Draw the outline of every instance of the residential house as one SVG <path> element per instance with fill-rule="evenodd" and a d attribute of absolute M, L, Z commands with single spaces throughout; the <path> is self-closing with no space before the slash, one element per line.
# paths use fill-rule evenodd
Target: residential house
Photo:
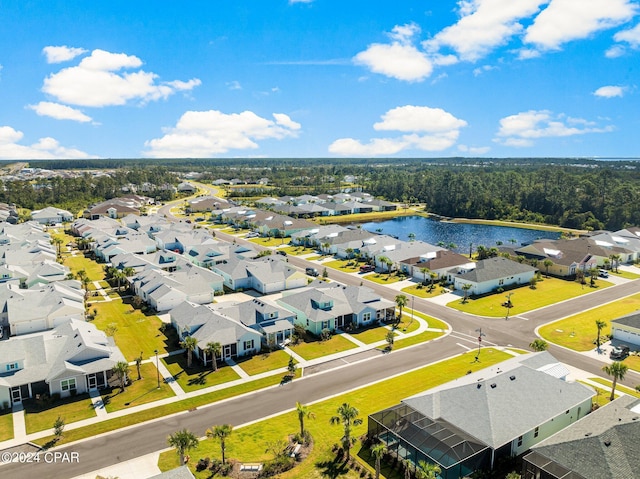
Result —
<path fill-rule="evenodd" d="M 588 272 L 591 268 L 601 267 L 605 264 L 605 260 L 609 261 L 609 256 L 622 251 L 618 248 L 607 248 L 598 244 L 589 238 L 584 237 L 573 239 L 547 240 L 538 240 L 515 250 L 516 254 L 521 255 L 528 259 L 534 259 L 538 261 L 538 269 L 547 272 L 547 267 L 543 264 L 547 259 L 552 262 L 548 269 L 549 274 L 559 277 L 575 277 L 577 271 Z"/>
<path fill-rule="evenodd" d="M 460 268 L 468 271 L 474 267 L 474 262 L 467 257 L 452 251 L 444 249 L 438 251 L 426 253 L 421 256 L 413 257 L 400 261 L 399 266 L 400 270 L 412 277 L 417 281 L 424 282 L 431 282 L 431 273 L 436 274 L 436 279 L 444 278 L 448 282 L 452 282 L 451 271 Z"/>
<path fill-rule="evenodd" d="M 640 399 L 624 395 L 537 444 L 531 448 L 531 452 L 523 457 L 522 479 L 628 479 L 637 477 L 640 470 Z"/>
<path fill-rule="evenodd" d="M 475 263 L 475 268 L 468 271 L 459 266 L 459 272 L 452 274 L 454 289 L 463 290 L 463 285 L 468 284 L 472 286 L 467 290 L 469 295 L 479 295 L 489 293 L 499 288 L 506 288 L 511 286 L 524 285 L 528 285 L 538 269 L 525 263 L 521 263 L 502 257 L 483 259 Z"/>
<path fill-rule="evenodd" d="M 31 212 L 31 216 L 32 220 L 37 222 L 41 224 L 49 225 L 53 225 L 66 222 L 73 221 L 74 215 L 68 211 L 53 207 L 47 207 L 40 210 L 35 210 Z"/>
<path fill-rule="evenodd" d="M 275 256 L 270 256 L 248 260 L 236 255 L 219 264 L 211 265 L 212 270 L 224 278 L 224 285 L 230 289 L 236 291 L 247 289 L 253 289 L 264 294 L 268 294 L 290 289 L 302 287 L 307 284 L 307 276 L 295 268 L 290 267 L 285 259 Z"/>
<path fill-rule="evenodd" d="M 186 209 L 186 213 L 207 212 L 229 208 L 233 205 L 226 200 L 213 196 L 199 196 L 199 197 L 189 200 Z"/>
<path fill-rule="evenodd" d="M 219 343 L 222 348 L 220 359 L 227 359 L 254 354 L 261 350 L 262 335 L 257 331 L 244 325 L 240 322 L 219 311 L 215 311 L 207 305 L 198 305 L 188 301 L 184 301 L 170 311 L 170 321 L 181 339 L 190 336 L 197 340 L 197 346 L 194 355 L 206 365 L 212 361 L 206 351 L 208 343 Z"/>
<path fill-rule="evenodd" d="M 615 342 L 619 342 L 629 346 L 631 348 L 640 350 L 640 310 L 632 313 L 615 319 L 611 321 L 611 328 L 612 338 Z"/>
<path fill-rule="evenodd" d="M 276 300 L 278 304 L 296 313 L 295 323 L 300 325 L 315 335 L 319 335 L 325 330 L 346 329 L 370 325 L 393 318 L 395 313 L 395 303 L 381 297 L 368 287 L 344 286 L 337 283 L 328 283 L 316 280 L 302 291 L 284 293 L 281 299 Z"/>
<path fill-rule="evenodd" d="M 45 393 L 51 395 L 58 394 L 62 397 L 79 394 L 106 387 L 113 368 L 117 362 L 123 361 L 124 357 L 111 338 L 90 323 L 76 319 L 68 319 L 51 330 L 26 336 L 13 338 L 0 342 L 0 404 L 18 404 L 25 400 Z"/>
<path fill-rule="evenodd" d="M 447 479 L 467 477 L 479 469 L 490 470 L 501 459 L 522 454 L 538 443 L 582 418 L 590 412 L 594 390 L 582 384 L 564 380 L 569 371 L 546 351 L 516 357 L 405 399 L 399 404 L 370 415 L 368 421 L 368 435 L 384 443 L 391 454 L 414 465 L 421 461 L 436 464 L 441 468 L 440 478 Z"/>

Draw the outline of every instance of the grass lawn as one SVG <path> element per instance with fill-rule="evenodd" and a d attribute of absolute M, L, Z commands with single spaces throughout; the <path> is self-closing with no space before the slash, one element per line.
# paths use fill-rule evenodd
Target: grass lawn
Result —
<path fill-rule="evenodd" d="M 238 379 L 241 377 L 230 367 L 223 362 L 218 362 L 218 371 L 214 372 L 211 366 L 205 367 L 194 357 L 191 368 L 187 368 L 187 359 L 185 355 L 181 354 L 167 357 L 162 359 L 168 369 L 177 382 L 185 392 L 189 392 Z"/>
<path fill-rule="evenodd" d="M 326 477 L 349 479 L 359 477 L 355 472 L 342 469 L 342 463 L 334 462 L 335 457 L 330 449 L 333 444 L 339 441 L 343 431 L 341 426 L 330 426 L 329 420 L 341 403 L 348 402 L 359 410 L 359 418 L 363 419 L 363 424 L 353 428 L 352 435 L 357 438 L 366 432 L 368 415 L 398 403 L 401 399 L 465 375 L 469 370 L 476 371 L 512 357 L 506 353 L 491 349 L 483 350 L 484 355 L 482 363 L 473 363 L 475 353 L 466 353 L 410 373 L 369 386 L 310 406 L 310 410 L 314 413 L 316 419 L 308 419 L 304 422 L 314 439 L 314 447 L 309 456 L 292 470 L 279 476 L 281 478 L 293 478 L 318 479 Z M 298 431 L 299 426 L 296 413 L 293 411 L 234 431 L 226 442 L 226 456 L 245 462 L 260 462 L 271 457 L 265 450 L 267 444 L 275 440 L 283 440 L 291 433 Z M 190 453 L 192 459 L 190 466 L 197 478 L 208 478 L 210 473 L 206 471 L 195 473 L 194 467 L 200 457 L 220 458 L 219 440 L 206 440 L 201 442 L 198 448 Z M 162 471 L 177 467 L 178 457 L 174 450 L 160 454 L 159 466 Z M 354 457 L 359 455 L 361 446 L 357 443 L 351 451 Z"/>
<path fill-rule="evenodd" d="M 541 337 L 550 342 L 579 351 L 587 351 L 594 348 L 594 341 L 597 336 L 596 319 L 605 321 L 607 325 L 601 332 L 602 336 L 610 333 L 610 320 L 630 313 L 640 309 L 640 293 L 566 318 L 541 327 L 538 331 Z M 640 367 L 640 359 L 635 367 Z"/>
<path fill-rule="evenodd" d="M 64 256 L 64 265 L 68 266 L 74 274 L 81 270 L 85 271 L 89 280 L 94 281 L 103 280 L 105 275 L 103 267 L 104 265 L 98 263 L 91 259 L 84 256 L 84 255 L 80 253 L 75 256 Z"/>
<path fill-rule="evenodd" d="M 640 278 L 640 274 L 632 272 L 621 270 L 619 272 L 609 271 L 610 276 L 617 276 L 628 279 L 632 280 Z"/>
<path fill-rule="evenodd" d="M 310 360 L 335 353 L 351 349 L 357 346 L 352 342 L 338 334 L 334 334 L 328 341 L 321 341 L 301 342 L 295 346 L 291 346 L 291 349 L 306 360 Z"/>
<path fill-rule="evenodd" d="M 512 306 L 509 311 L 511 317 L 522 313 L 595 291 L 605 287 L 611 286 L 611 283 L 601 280 L 596 281 L 596 288 L 591 288 L 588 284 L 583 287 L 577 282 L 551 278 L 544 278 L 536 284 L 536 289 L 532 289 L 527 285 L 501 293 L 492 294 L 475 299 L 470 298 L 463 304 L 461 299 L 450 302 L 446 306 L 462 311 L 477 315 L 493 317 L 505 317 L 508 309 L 501 305 L 505 300 L 507 294 L 512 294 L 511 298 Z"/>
<path fill-rule="evenodd" d="M 52 428 L 54 423 L 59 416 L 64 420 L 65 424 L 69 424 L 81 420 L 97 416 L 88 394 L 82 394 L 75 397 L 62 399 L 52 404 L 41 407 L 35 400 L 30 400 L 24 401 L 26 432 L 28 434 L 47 429 Z"/>
<path fill-rule="evenodd" d="M 324 258 L 324 256 L 318 255 L 314 256 L 311 256 L 306 258 L 308 261 L 312 261 L 319 260 L 323 258 Z"/>
<path fill-rule="evenodd" d="M 449 329 L 449 327 L 446 323 L 442 321 L 417 311 L 414 312 L 415 316 L 419 317 L 427 322 L 429 328 L 440 329 L 445 331 Z"/>
<path fill-rule="evenodd" d="M 385 272 L 383 273 L 371 273 L 364 276 L 364 278 L 370 281 L 380 284 L 391 284 L 403 280 L 408 278 L 404 276 L 398 276 L 395 272 L 390 275 Z"/>
<path fill-rule="evenodd" d="M 354 333 L 348 333 L 356 339 L 367 344 L 374 343 L 378 341 L 384 341 L 387 335 L 390 330 L 382 326 L 368 328 Z"/>
<path fill-rule="evenodd" d="M 170 397 L 175 395 L 171 387 L 160 378 L 160 389 L 157 388 L 157 370 L 154 363 L 145 363 L 141 365 L 141 380 L 137 380 L 137 371 L 135 366 L 130 368 L 129 376 L 131 383 L 123 392 L 117 387 L 102 392 L 102 396 L 107 412 L 112 412 L 129 407 L 135 406 Z"/>
<path fill-rule="evenodd" d="M 302 246 L 287 246 L 289 247 L 281 248 L 281 249 L 291 255 L 303 255 L 313 253 L 316 251 L 314 248 L 306 248 Z"/>
<path fill-rule="evenodd" d="M 410 310 L 405 309 L 403 312 L 402 319 L 396 327 L 396 329 L 404 333 L 409 333 L 416 330 L 420 327 L 420 322 L 412 318 Z M 416 310 L 415 315 L 417 317 L 421 317 L 425 318 L 425 315 L 419 315 Z"/>
<path fill-rule="evenodd" d="M 266 354 L 261 354 L 255 355 L 249 358 L 240 358 L 236 360 L 237 364 L 249 375 L 254 375 L 269 371 L 275 370 L 281 368 L 287 368 L 290 356 L 283 350 L 277 350 Z"/>
<path fill-rule="evenodd" d="M 391 211 L 364 213 L 360 213 L 345 215 L 339 215 L 328 217 L 320 217 L 312 218 L 311 221 L 324 225 L 326 224 L 361 223 L 380 220 L 392 219 L 401 216 L 414 216 L 416 215 L 427 216 L 423 210 L 418 210 L 411 208 L 405 209 L 398 208 L 397 210 Z"/>
<path fill-rule="evenodd" d="M 597 405 L 601 407 L 606 405 L 610 403 L 610 400 L 609 400 L 611 392 L 610 389 L 608 390 L 594 386 L 590 384 L 583 381 L 577 381 L 592 389 L 596 392 L 596 396 L 592 397 L 592 402 Z M 615 393 L 614 399 L 620 395 L 616 394 Z"/>
<path fill-rule="evenodd" d="M 640 392 L 617 383 L 616 388 L 616 392 L 619 391 L 637 398 L 640 398 Z M 588 379 L 592 380 L 590 381 L 596 382 L 603 385 L 608 387 L 610 389 L 612 386 L 612 381 L 603 378 L 597 377 L 593 377 Z"/>
<path fill-rule="evenodd" d="M 97 309 L 97 317 L 93 321 L 99 329 L 104 330 L 112 323 L 117 329 L 114 335 L 116 343 L 128 361 L 132 361 L 142 353 L 144 359 L 154 355 L 154 350 L 158 349 L 162 353 L 178 349 L 174 330 L 169 327 L 164 334 L 160 329 L 162 322 L 156 315 L 147 315 L 138 309 L 134 309 L 130 302 L 130 298 L 123 301 L 116 300 L 107 302 L 93 302 L 90 309 Z"/>
<path fill-rule="evenodd" d="M 419 297 L 424 298 L 430 298 L 441 295 L 447 291 L 437 284 L 435 284 L 433 290 L 429 291 L 430 290 L 430 286 L 415 285 L 403 288 L 402 292 Z"/>
<path fill-rule="evenodd" d="M 347 273 L 358 272 L 361 264 L 354 260 L 334 260 L 332 261 L 324 262 L 322 265 L 326 267 L 334 268 Z"/>
<path fill-rule="evenodd" d="M 262 246 L 275 247 L 280 246 L 284 244 L 288 244 L 290 242 L 290 238 L 280 238 L 259 237 L 255 238 L 252 238 L 247 241 L 249 241 Z"/>
<path fill-rule="evenodd" d="M 6 409 L 0 410 L 0 442 L 14 438 L 13 429 L 13 422 L 12 413 L 11 409 Z"/>

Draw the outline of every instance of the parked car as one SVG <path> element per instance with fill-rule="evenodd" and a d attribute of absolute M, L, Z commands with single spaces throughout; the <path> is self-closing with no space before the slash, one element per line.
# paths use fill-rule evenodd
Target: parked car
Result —
<path fill-rule="evenodd" d="M 305 271 L 307 275 L 315 277 L 319 276 L 319 273 L 317 269 L 316 268 L 308 267 Z"/>
<path fill-rule="evenodd" d="M 629 355 L 630 349 L 628 346 L 624 345 L 620 345 L 618 346 L 614 346 L 611 351 L 610 354 L 610 358 L 613 359 L 623 359 L 627 357 Z"/>
<path fill-rule="evenodd" d="M 360 272 L 363 273 L 371 272 L 375 271 L 375 266 L 367 264 L 360 266 Z"/>
<path fill-rule="evenodd" d="M 259 233 L 255 232 L 250 232 L 244 237 L 247 238 L 254 238 L 259 236 Z"/>
<path fill-rule="evenodd" d="M 604 278 L 608 278 L 609 276 L 609 272 L 607 270 L 601 269 L 598 272 L 598 276 Z"/>
<path fill-rule="evenodd" d="M 283 256 L 287 256 L 287 255 L 286 251 L 282 250 L 278 250 L 276 253 Z"/>

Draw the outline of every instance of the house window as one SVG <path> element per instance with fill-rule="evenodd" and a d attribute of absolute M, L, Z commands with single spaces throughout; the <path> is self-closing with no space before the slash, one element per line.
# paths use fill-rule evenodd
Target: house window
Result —
<path fill-rule="evenodd" d="M 499 281 L 499 285 L 503 285 L 504 283 L 504 279 L 500 279 Z"/>
<path fill-rule="evenodd" d="M 323 330 L 329 328 L 329 321 L 322 321 L 322 322 L 321 326 Z"/>
<path fill-rule="evenodd" d="M 365 313 L 363 313 L 363 321 L 366 322 L 371 320 L 371 313 L 369 312 Z"/>
<path fill-rule="evenodd" d="M 306 326 L 308 327 L 310 324 L 308 317 L 306 320 Z"/>
<path fill-rule="evenodd" d="M 9 371 L 13 371 L 18 369 L 18 364 L 17 362 L 15 363 L 7 364 L 6 366 L 6 370 Z"/>
<path fill-rule="evenodd" d="M 520 447 L 522 446 L 523 442 L 523 436 L 519 436 L 517 442 L 517 446 Z"/>
<path fill-rule="evenodd" d="M 534 431 L 534 438 L 537 438 L 539 435 L 539 427 L 536 427 Z"/>
<path fill-rule="evenodd" d="M 64 391 L 76 390 L 76 382 L 75 378 L 69 378 L 71 379 L 67 379 L 61 380 L 61 390 Z"/>
<path fill-rule="evenodd" d="M 246 340 L 248 341 L 244 341 L 244 351 L 249 350 L 254 348 L 254 340 Z"/>

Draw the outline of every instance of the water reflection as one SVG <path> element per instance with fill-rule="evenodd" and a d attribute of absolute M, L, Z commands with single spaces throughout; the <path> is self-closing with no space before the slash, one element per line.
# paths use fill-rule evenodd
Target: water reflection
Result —
<path fill-rule="evenodd" d="M 384 221 L 363 223 L 362 228 L 374 232 L 395 236 L 404 241 L 411 240 L 413 235 L 415 240 L 421 240 L 436 245 L 455 245 L 454 251 L 468 254 L 471 244 L 474 252 L 479 244 L 488 247 L 500 245 L 512 247 L 530 243 L 537 239 L 556 239 L 560 238 L 560 233 L 547 231 L 526 229 L 502 226 L 442 222 L 433 220 L 420 216 L 407 216 Z"/>

